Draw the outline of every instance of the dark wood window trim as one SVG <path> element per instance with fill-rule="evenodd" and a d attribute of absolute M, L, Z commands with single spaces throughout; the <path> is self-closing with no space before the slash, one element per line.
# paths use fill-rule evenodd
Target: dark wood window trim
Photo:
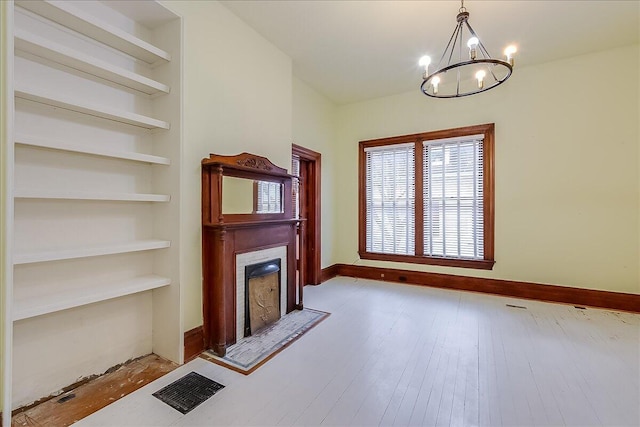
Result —
<path fill-rule="evenodd" d="M 360 141 L 359 148 L 359 253 L 360 259 L 401 262 L 456 267 L 491 270 L 495 264 L 494 255 L 494 233 L 495 203 L 494 190 L 495 182 L 494 169 L 495 165 L 494 156 L 494 143 L 495 125 L 490 123 L 459 128 L 370 140 Z M 475 135 L 484 133 L 483 152 L 483 170 L 484 180 L 483 184 L 484 224 L 484 259 L 480 260 L 425 256 L 423 248 L 423 232 L 424 228 L 423 211 L 424 204 L 423 197 L 423 141 Z M 365 173 L 366 159 L 365 148 L 398 144 L 405 144 L 410 142 L 415 143 L 415 233 L 416 255 L 401 255 L 366 252 L 366 214 Z"/>

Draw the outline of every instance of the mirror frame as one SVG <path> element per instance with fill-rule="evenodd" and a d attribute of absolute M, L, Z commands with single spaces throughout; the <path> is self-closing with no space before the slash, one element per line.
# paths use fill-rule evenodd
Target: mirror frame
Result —
<path fill-rule="evenodd" d="M 292 198 L 292 176 L 286 170 L 275 165 L 266 158 L 248 153 L 244 153 L 234 156 L 225 156 L 213 154 L 202 160 L 202 214 L 203 224 L 214 225 L 229 223 L 253 223 L 257 221 L 284 220 L 293 219 Z M 275 213 L 222 214 L 223 176 L 249 179 L 256 181 L 266 181 L 279 183 L 283 185 L 283 193 L 282 198 L 283 212 Z"/>

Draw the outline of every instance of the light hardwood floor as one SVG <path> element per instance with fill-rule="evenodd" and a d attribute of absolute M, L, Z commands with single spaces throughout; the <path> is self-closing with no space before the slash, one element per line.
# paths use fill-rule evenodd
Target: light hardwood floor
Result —
<path fill-rule="evenodd" d="M 640 426 L 640 315 L 485 295 L 338 277 L 319 286 L 305 288 L 305 306 L 330 312 L 331 316 L 251 375 L 245 376 L 200 359 L 196 359 L 80 422 L 78 426 L 121 425 L 178 426 L 213 425 L 437 425 L 470 426 L 577 425 Z M 184 416 L 150 395 L 154 392 L 191 371 L 195 371 L 225 385 L 224 389 Z"/>

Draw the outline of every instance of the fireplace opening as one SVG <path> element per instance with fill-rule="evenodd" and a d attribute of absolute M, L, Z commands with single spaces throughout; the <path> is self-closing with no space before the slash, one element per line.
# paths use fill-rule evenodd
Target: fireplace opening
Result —
<path fill-rule="evenodd" d="M 281 315 L 280 304 L 281 289 L 280 288 L 281 275 L 280 258 L 264 262 L 245 266 L 245 320 L 244 337 L 248 336 L 280 319 Z"/>

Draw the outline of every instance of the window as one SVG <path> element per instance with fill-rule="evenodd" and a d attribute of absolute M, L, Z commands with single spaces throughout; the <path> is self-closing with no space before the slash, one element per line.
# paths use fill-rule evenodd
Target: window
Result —
<path fill-rule="evenodd" d="M 493 192 L 493 154 L 494 124 L 488 124 L 455 129 L 360 142 L 360 198 L 359 251 L 361 258 L 473 268 L 491 269 L 494 263 L 493 256 L 494 197 Z"/>
<path fill-rule="evenodd" d="M 283 212 L 282 202 L 281 204 L 282 196 L 282 184 L 278 182 L 258 181 L 254 181 L 254 193 L 256 196 L 254 200 L 254 213 L 279 213 Z"/>
<path fill-rule="evenodd" d="M 397 145 L 365 148 L 366 158 L 366 209 L 367 213 L 366 222 L 366 248 L 368 252 L 410 255 L 415 254 L 415 179 L 414 144 L 399 144 Z"/>
<path fill-rule="evenodd" d="M 427 141 L 423 141 L 423 157 L 424 254 L 430 256 L 449 257 L 473 259 L 483 259 L 484 254 L 483 247 L 483 174 L 482 167 L 484 134 L 471 136 Z"/>

